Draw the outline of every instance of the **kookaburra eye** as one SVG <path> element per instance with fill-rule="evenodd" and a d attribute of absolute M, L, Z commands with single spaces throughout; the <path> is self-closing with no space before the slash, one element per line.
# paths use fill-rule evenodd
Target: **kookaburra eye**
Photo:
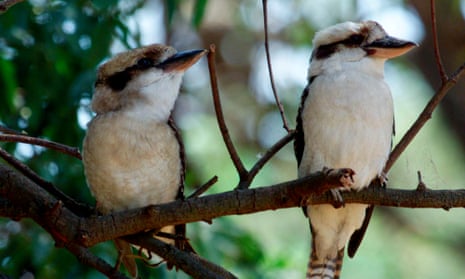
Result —
<path fill-rule="evenodd" d="M 141 68 L 148 68 L 152 66 L 153 66 L 153 60 L 149 58 L 142 58 L 137 61 L 137 66 Z"/>

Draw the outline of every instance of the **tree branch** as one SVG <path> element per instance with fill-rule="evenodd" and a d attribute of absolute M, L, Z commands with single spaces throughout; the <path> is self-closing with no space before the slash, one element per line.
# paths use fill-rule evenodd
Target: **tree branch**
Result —
<path fill-rule="evenodd" d="M 13 134 L 0 134 L 0 141 L 7 142 L 19 142 L 31 144 L 41 146 L 58 151 L 64 154 L 72 156 L 80 160 L 82 159 L 81 155 L 78 148 L 69 146 L 51 141 L 46 140 L 35 137 L 27 136 L 29 135 Z"/>
<path fill-rule="evenodd" d="M 83 263 L 92 266 L 106 275 L 112 278 L 126 278 L 115 270 L 104 261 L 90 253 L 87 249 L 83 248 L 81 243 L 82 239 L 76 239 L 76 235 L 82 238 L 84 233 L 80 231 L 81 225 L 87 218 L 77 216 L 62 203 L 49 193 L 27 178 L 6 166 L 0 164 L 0 216 L 8 217 L 15 220 L 23 218 L 30 218 L 50 233 L 50 234 L 56 242 L 56 246 L 66 248 L 71 252 Z M 181 269 L 185 269 L 188 274 L 193 270 L 201 271 L 207 269 L 212 273 L 227 274 L 227 271 L 212 263 L 206 263 L 207 261 L 193 254 L 181 253 L 175 253 L 181 257 L 172 257 L 173 253 L 168 253 L 168 260 Z M 90 228 L 85 228 L 92 233 L 103 228 L 97 228 L 98 227 Z M 106 219 L 111 224 L 109 230 L 118 221 Z M 196 266 L 201 261 L 204 268 Z M 193 260 L 186 260 L 188 256 L 193 257 Z M 137 239 L 136 243 L 145 240 Z M 132 222 L 128 222 L 125 226 L 129 226 Z M 126 230 L 118 225 L 118 229 Z M 101 217 L 95 217 L 90 220 L 98 219 Z M 193 276 L 200 279 L 203 276 Z M 149 243 L 149 248 L 154 244 Z M 161 251 L 155 250 L 156 253 Z"/>
<path fill-rule="evenodd" d="M 463 63 L 446 82 L 442 84 L 438 90 L 425 107 L 416 120 L 392 151 L 384 169 L 384 172 L 387 173 L 400 155 L 406 148 L 421 129 L 431 117 L 433 112 L 452 87 L 457 83 L 458 79 L 462 77 L 465 71 L 465 63 Z"/>
<path fill-rule="evenodd" d="M 341 177 L 348 169 L 328 173 L 318 172 L 304 178 L 274 185 L 243 190 L 238 190 L 181 201 L 131 210 L 110 215 L 93 217 L 78 217 L 62 203 L 29 179 L 5 166 L 0 164 L 0 215 L 14 219 L 31 218 L 50 233 L 59 246 L 63 246 L 69 249 L 77 249 L 75 245 L 91 246 L 100 242 L 144 231 L 169 225 L 208 220 L 228 215 L 246 214 L 282 208 L 299 207 L 308 204 L 332 203 L 331 195 L 321 195 L 332 187 L 341 187 Z M 343 196 L 345 203 L 363 203 L 386 206 L 421 208 L 440 208 L 465 207 L 465 190 L 434 190 L 422 189 L 410 190 L 388 189 L 377 187 L 372 187 L 359 192 L 343 192 Z M 87 261 L 99 266 L 98 270 L 107 270 L 102 264 L 88 257 L 85 252 L 79 250 L 79 256 Z M 182 266 L 183 262 L 176 262 L 177 266 Z M 72 251 L 75 255 L 78 250 Z"/>
<path fill-rule="evenodd" d="M 229 134 L 229 131 L 226 125 L 220 99 L 217 78 L 216 72 L 215 59 L 216 47 L 212 44 L 210 47 L 207 57 L 208 57 L 208 62 L 210 78 L 214 106 L 219 128 L 227 149 L 229 153 L 235 167 L 239 175 L 240 181 L 249 174 L 248 173 L 241 160 L 236 150 Z"/>
<path fill-rule="evenodd" d="M 14 5 L 24 1 L 25 0 L 5 0 L 1 2 L 0 3 L 0 14 L 5 12 L 9 9 Z"/>
<path fill-rule="evenodd" d="M 425 124 L 432 116 L 432 113 L 449 91 L 457 82 L 461 78 L 465 71 L 465 62 L 455 71 L 450 78 L 445 71 L 440 54 L 438 42 L 438 36 L 436 28 L 436 22 L 435 1 L 431 0 L 430 3 L 433 38 L 434 50 L 436 62 L 439 70 L 441 81 L 441 86 L 430 100 L 413 124 L 392 151 L 384 168 L 384 173 L 387 173 L 398 158 Z"/>
<path fill-rule="evenodd" d="M 137 234 L 139 235 L 127 236 L 123 238 L 129 242 L 145 248 L 155 253 L 164 259 L 169 263 L 175 266 L 194 278 L 217 278 L 232 279 L 236 277 L 225 269 L 202 258 L 196 254 L 186 252 L 178 249 L 174 246 L 152 237 L 150 234 Z"/>
<path fill-rule="evenodd" d="M 293 140 L 296 132 L 292 131 L 287 134 L 281 139 L 276 142 L 273 146 L 269 148 L 266 152 L 254 165 L 248 173 L 244 180 L 240 181 L 236 189 L 246 189 L 250 186 L 252 182 L 255 177 L 267 162 L 280 150 L 286 145 Z"/>
<path fill-rule="evenodd" d="M 81 263 L 89 266 L 99 271 L 104 274 L 110 278 L 119 279 L 130 279 L 125 275 L 118 271 L 112 266 L 105 261 L 91 253 L 89 250 L 77 244 L 73 243 L 68 243 L 65 247 L 72 253 L 76 256 L 76 257 Z"/>
<path fill-rule="evenodd" d="M 25 164 L 18 160 L 7 152 L 4 149 L 0 148 L 0 157 L 20 172 L 25 176 L 47 191 L 58 199 L 63 201 L 72 211 L 81 216 L 87 216 L 93 213 L 94 211 L 92 208 L 85 204 L 80 203 L 74 200 L 64 193 L 50 182 L 43 179 Z"/>
<path fill-rule="evenodd" d="M 164 226 L 215 219 L 222 216 L 253 213 L 268 210 L 274 210 L 282 208 L 299 207 L 308 204 L 333 203 L 331 195 L 321 195 L 330 188 L 342 186 L 340 181 L 345 169 L 329 173 L 317 172 L 304 178 L 274 185 L 243 190 L 238 190 L 181 201 L 135 209 L 104 216 L 78 217 L 48 193 L 26 178 L 5 166 L 0 165 L 0 194 L 3 198 L 0 202 L 0 215 L 16 219 L 27 217 L 31 218 L 51 233 L 55 240 L 65 243 L 76 241 L 86 246 L 91 246 L 100 242 Z M 378 187 L 371 187 L 359 192 L 343 192 L 343 196 L 345 203 L 362 203 L 389 206 L 419 208 L 448 208 L 465 206 L 465 190 L 412 190 L 386 189 Z M 14 206 L 18 211 L 8 209 Z"/>
<path fill-rule="evenodd" d="M 431 21 L 432 27 L 432 32 L 435 58 L 439 73 L 441 80 L 442 83 L 446 83 L 448 79 L 448 77 L 443 64 L 439 48 L 438 37 L 437 28 L 436 17 L 435 0 L 430 0 Z"/>
<path fill-rule="evenodd" d="M 249 172 L 243 164 L 231 139 L 227 126 L 225 122 L 220 99 L 216 73 L 215 58 L 215 46 L 210 44 L 210 50 L 208 54 L 208 63 L 214 106 L 219 128 L 225 144 L 234 165 L 238 173 L 239 177 L 238 189 L 245 189 L 249 187 L 257 174 L 270 159 L 280 150 L 294 138 L 294 132 L 289 130 L 288 134 L 274 144 L 255 164 Z M 279 99 L 277 99 L 278 103 Z"/>
<path fill-rule="evenodd" d="M 275 100 L 277 106 L 283 123 L 283 127 L 288 133 L 292 132 L 288 125 L 287 119 L 286 119 L 283 106 L 279 98 L 274 81 L 270 53 L 269 49 L 268 28 L 267 4 L 267 0 L 263 0 L 262 2 L 263 8 L 264 29 L 265 41 L 265 51 L 268 68 L 268 69 L 270 80 L 272 90 Z"/>

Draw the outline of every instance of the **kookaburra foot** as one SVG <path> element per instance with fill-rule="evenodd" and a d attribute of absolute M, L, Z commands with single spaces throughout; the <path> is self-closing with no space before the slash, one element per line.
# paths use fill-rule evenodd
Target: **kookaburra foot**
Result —
<path fill-rule="evenodd" d="M 356 172 L 349 168 L 337 169 L 323 167 L 322 172 L 327 176 L 331 176 L 335 177 L 342 187 L 330 189 L 330 192 L 334 200 L 333 205 L 336 209 L 344 206 L 344 201 L 340 191 L 349 190 L 354 183 L 353 175 L 354 176 Z"/>
<path fill-rule="evenodd" d="M 387 174 L 384 172 L 382 172 L 377 178 L 379 182 L 379 184 L 382 188 L 386 188 L 388 180 Z"/>
<path fill-rule="evenodd" d="M 355 171 L 349 168 L 333 169 L 334 168 L 323 167 L 322 171 L 324 175 L 328 177 L 332 177 L 339 182 L 339 186 L 342 188 L 350 188 L 354 185 L 354 180 L 353 176 L 356 174 Z"/>

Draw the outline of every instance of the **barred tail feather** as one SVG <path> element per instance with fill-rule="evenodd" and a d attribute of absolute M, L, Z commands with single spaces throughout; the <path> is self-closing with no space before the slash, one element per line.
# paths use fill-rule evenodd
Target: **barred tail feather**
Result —
<path fill-rule="evenodd" d="M 308 268 L 306 276 L 307 279 L 339 279 L 341 271 L 343 260 L 344 252 L 344 248 L 339 250 L 335 258 L 331 259 L 325 259 L 323 260 L 317 259 L 316 255 L 313 249 L 311 254 L 309 263 L 308 264 Z"/>

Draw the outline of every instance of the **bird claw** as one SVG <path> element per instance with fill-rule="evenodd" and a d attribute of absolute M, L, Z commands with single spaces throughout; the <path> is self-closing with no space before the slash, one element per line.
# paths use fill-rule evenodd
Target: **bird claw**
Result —
<path fill-rule="evenodd" d="M 379 174 L 377 178 L 381 187 L 384 188 L 386 188 L 388 180 L 387 174 L 385 172 L 381 172 L 383 173 Z"/>
<path fill-rule="evenodd" d="M 346 188 L 350 188 L 353 186 L 354 182 L 353 176 L 355 175 L 355 171 L 349 168 L 335 169 L 331 168 L 323 167 L 322 171 L 326 176 L 335 175 L 338 179 L 341 187 Z"/>
<path fill-rule="evenodd" d="M 333 203 L 334 208 L 337 208 L 344 207 L 345 203 L 343 198 L 339 189 L 330 189 L 330 192 L 334 200 Z"/>
<path fill-rule="evenodd" d="M 339 182 L 341 187 L 330 189 L 330 192 L 334 200 L 333 205 L 336 208 L 344 207 L 345 203 L 341 194 L 341 191 L 348 190 L 353 186 L 354 182 L 353 175 L 354 177 L 355 173 L 352 169 L 348 168 L 339 169 L 335 169 L 324 167 L 322 171 L 327 176 L 331 175 L 335 175 Z"/>

